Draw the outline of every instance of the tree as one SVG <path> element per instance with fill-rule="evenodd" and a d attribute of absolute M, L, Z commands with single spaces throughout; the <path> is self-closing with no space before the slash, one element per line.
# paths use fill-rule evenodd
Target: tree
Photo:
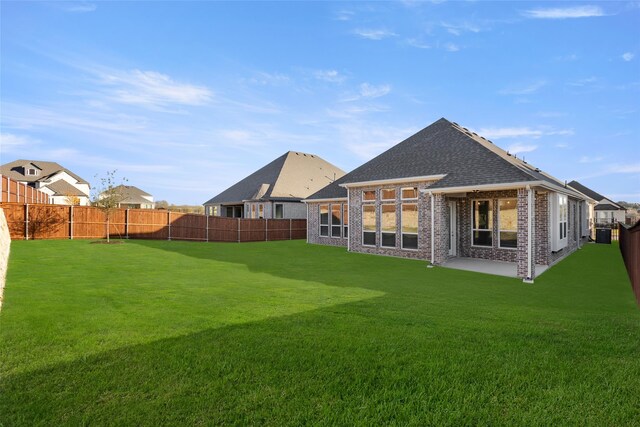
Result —
<path fill-rule="evenodd" d="M 101 186 L 95 190 L 92 199 L 92 206 L 93 206 L 99 209 L 104 213 L 106 220 L 105 226 L 107 242 L 110 242 L 110 223 L 113 212 L 120 207 L 120 203 L 124 200 L 125 196 L 123 191 L 124 185 L 128 180 L 125 178 L 121 178 L 121 183 L 117 185 L 116 170 L 111 171 L 107 171 L 105 176 L 100 178 Z"/>
<path fill-rule="evenodd" d="M 67 205 L 71 205 L 76 206 L 80 205 L 80 199 L 77 195 L 69 193 L 65 194 L 65 202 Z"/>

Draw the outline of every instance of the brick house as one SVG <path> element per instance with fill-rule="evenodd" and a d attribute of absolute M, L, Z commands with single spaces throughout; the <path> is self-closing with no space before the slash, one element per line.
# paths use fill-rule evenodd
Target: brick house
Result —
<path fill-rule="evenodd" d="M 281 219 L 301 219 L 306 217 L 306 208 L 302 200 L 344 175 L 344 171 L 316 155 L 299 152 L 289 151 L 217 195 L 203 204 L 207 215 L 227 217 Z"/>
<path fill-rule="evenodd" d="M 586 198 L 549 175 L 498 147 L 488 140 L 443 118 L 398 144 L 307 198 L 308 243 L 345 246 L 349 251 L 427 260 L 433 265 L 445 265 L 456 259 L 477 259 L 510 263 L 513 275 L 532 282 L 536 275 L 536 268 L 540 271 L 577 249 L 588 235 Z"/>

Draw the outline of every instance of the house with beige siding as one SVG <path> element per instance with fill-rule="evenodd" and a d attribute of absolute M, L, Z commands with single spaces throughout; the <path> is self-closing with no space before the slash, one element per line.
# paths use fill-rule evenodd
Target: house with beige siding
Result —
<path fill-rule="evenodd" d="M 314 154 L 289 151 L 212 198 L 203 204 L 207 215 L 226 217 L 280 219 L 299 219 L 306 218 L 306 208 L 302 200 L 343 176 L 345 172 L 339 168 Z"/>
<path fill-rule="evenodd" d="M 461 260 L 486 260 L 529 282 L 553 263 L 579 248 L 588 236 L 586 197 L 545 172 L 507 152 L 481 136 L 443 118 L 403 141 L 307 198 L 308 243 L 347 247 L 347 251 L 427 260 L 431 266 L 453 266 Z"/>

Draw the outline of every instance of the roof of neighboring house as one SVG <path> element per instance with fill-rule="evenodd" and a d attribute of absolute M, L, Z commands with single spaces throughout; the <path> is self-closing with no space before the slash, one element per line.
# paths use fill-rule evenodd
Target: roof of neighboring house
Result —
<path fill-rule="evenodd" d="M 81 191 L 76 187 L 64 180 L 60 179 L 43 187 L 48 188 L 54 193 L 53 196 L 78 196 L 87 197 L 87 194 Z"/>
<path fill-rule="evenodd" d="M 599 201 L 605 199 L 605 196 L 602 195 L 585 186 L 574 180 L 570 182 L 569 181 L 568 185 L 583 194 L 587 196 L 596 201 Z"/>
<path fill-rule="evenodd" d="M 316 155 L 305 153 L 289 151 L 217 195 L 203 204 L 232 203 L 240 203 L 246 200 L 300 200 L 305 198 L 339 178 L 343 176 L 345 172 Z"/>
<path fill-rule="evenodd" d="M 0 173 L 14 180 L 24 182 L 46 182 L 53 175 L 59 172 L 63 171 L 77 180 L 79 184 L 89 184 L 88 182 L 74 173 L 55 162 L 20 159 L 0 166 Z M 38 175 L 26 175 L 23 168 L 28 168 L 31 166 L 35 167 L 39 171 Z"/>
<path fill-rule="evenodd" d="M 600 203 L 602 204 L 597 204 L 594 208 L 594 210 L 599 211 L 609 211 L 622 210 L 626 210 L 626 209 L 616 204 L 616 205 L 611 204 L 607 203 Z"/>
<path fill-rule="evenodd" d="M 558 186 L 565 186 L 562 182 L 498 147 L 488 140 L 457 124 L 442 118 L 391 148 L 309 197 L 308 199 L 322 199 L 343 198 L 347 196 L 346 190 L 340 184 L 441 175 L 446 175 L 429 188 L 436 189 L 506 183 L 542 181 Z"/>
<path fill-rule="evenodd" d="M 143 204 L 154 203 L 145 197 L 153 197 L 153 196 L 134 186 L 120 185 L 114 188 L 124 197 L 121 203 L 128 204 Z"/>

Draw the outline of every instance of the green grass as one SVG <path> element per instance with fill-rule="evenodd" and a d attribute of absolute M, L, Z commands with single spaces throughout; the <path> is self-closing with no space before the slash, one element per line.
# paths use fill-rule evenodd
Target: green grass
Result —
<path fill-rule="evenodd" d="M 640 414 L 640 317 L 617 246 L 589 245 L 550 269 L 531 286 L 514 279 L 439 268 L 427 269 L 425 262 L 346 253 L 344 249 L 309 245 L 300 241 L 239 244 L 133 241 L 120 245 L 93 245 L 86 241 L 15 241 L 12 248 L 4 305 L 0 317 L 0 425 L 208 425 L 212 424 L 323 425 L 487 425 L 638 425 Z"/>

